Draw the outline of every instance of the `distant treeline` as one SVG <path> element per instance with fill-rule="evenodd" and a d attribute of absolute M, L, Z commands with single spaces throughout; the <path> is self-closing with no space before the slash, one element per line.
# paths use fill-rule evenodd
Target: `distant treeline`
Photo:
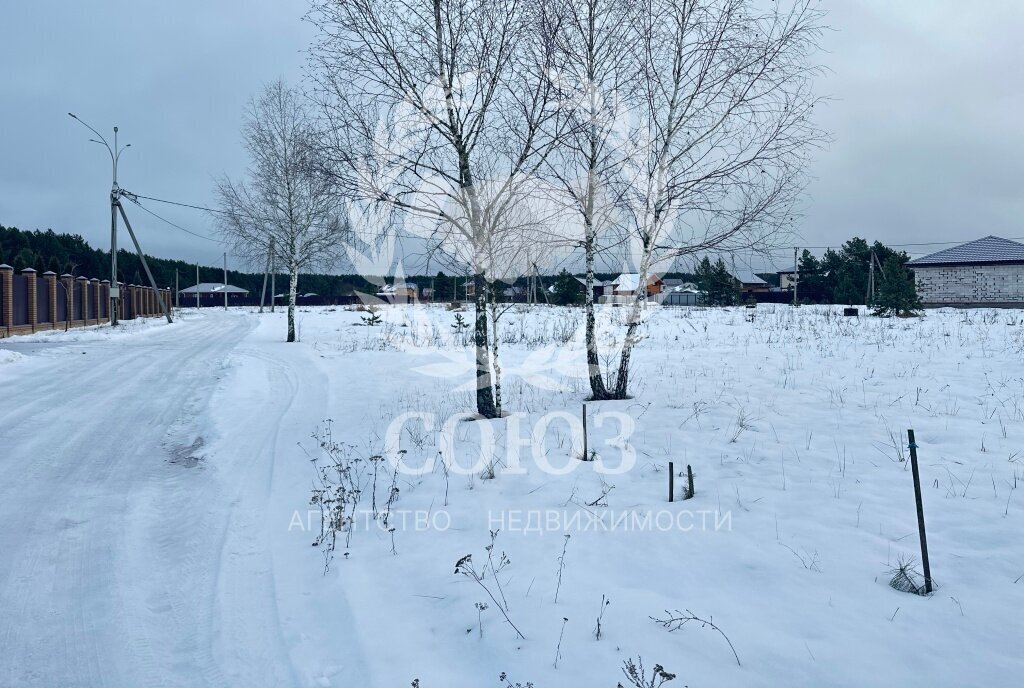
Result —
<path fill-rule="evenodd" d="M 11 264 L 17 272 L 29 266 L 40 272 L 49 272 L 109 280 L 110 266 L 110 252 L 92 248 L 79 234 L 56 233 L 52 230 L 25 231 L 0 225 L 0 263 Z M 299 281 L 299 293 L 315 293 L 327 299 L 350 297 L 355 291 L 372 294 L 378 290 L 381 280 L 371 281 L 364 276 L 352 274 L 329 275 L 325 274 L 302 274 Z M 184 288 L 195 283 L 196 265 L 183 261 L 146 256 L 158 286 L 174 288 L 176 270 L 180 287 Z M 435 276 L 408 276 L 405 282 L 414 283 L 421 289 L 433 287 L 435 300 L 446 301 L 464 297 L 468 277 L 452 276 L 439 271 Z M 118 250 L 119 279 L 124 283 L 145 284 L 146 277 L 138 256 L 125 250 Z M 258 295 L 263 283 L 263 274 L 228 270 L 228 282 Z M 216 266 L 199 266 L 199 281 L 220 283 L 223 279 L 223 268 Z M 286 289 L 288 278 L 282 273 L 277 275 L 277 289 L 279 293 Z M 618 273 L 599 273 L 596 278 L 606 280 L 615 278 Z M 507 286 L 525 287 L 528 279 L 524 277 Z M 664 276 L 693 279 L 688 273 L 671 273 Z M 546 287 L 553 284 L 554 276 L 543 276 L 542 281 Z"/>
<path fill-rule="evenodd" d="M 17 272 L 30 266 L 40 272 L 51 271 L 55 273 L 102 279 L 110 279 L 110 252 L 93 248 L 78 234 L 57 233 L 52 230 L 25 231 L 0 225 L 0 263 L 12 265 Z M 360 275 L 305 274 L 300 277 L 299 286 L 300 293 L 315 293 L 328 299 L 351 296 L 354 292 L 375 293 L 379 286 Z M 180 287 L 184 288 L 195 283 L 197 265 L 183 261 L 159 258 L 147 255 L 146 258 L 158 286 L 174 288 L 177 271 Z M 118 250 L 119 281 L 143 285 L 146 281 L 145 273 L 137 254 L 124 250 Z M 231 284 L 249 290 L 252 295 L 257 295 L 262 287 L 263 274 L 228 270 L 227 281 Z M 220 283 L 224 278 L 222 266 L 199 266 L 199 281 Z M 460 291 L 465 287 L 465 277 L 447 277 L 438 286 L 450 296 L 456 287 L 452 280 L 457 280 Z M 433 277 L 415 277 L 407 280 L 428 288 Z M 282 293 L 287 287 L 286 274 L 277 274 L 277 290 Z"/>
<path fill-rule="evenodd" d="M 876 257 L 876 287 L 881 276 L 877 266 L 883 265 L 890 256 L 905 262 L 909 258 L 905 252 L 897 252 L 877 241 L 870 246 L 864 239 L 854 237 L 836 251 L 830 249 L 819 259 L 805 249 L 799 261 L 800 276 L 799 295 L 801 300 L 822 303 L 862 303 L 867 295 L 872 254 Z M 36 230 L 25 231 L 0 225 L 0 263 L 10 264 L 18 271 L 30 266 L 38 271 L 109 280 L 110 264 L 109 252 L 93 248 L 79 235 Z M 354 292 L 375 293 L 381 281 L 354 274 L 305 274 L 300 277 L 299 293 L 315 293 L 326 299 L 350 297 Z M 188 262 L 146 256 L 158 286 L 174 288 L 176 271 L 182 288 L 193 285 L 197 266 Z M 421 288 L 434 288 L 434 300 L 446 301 L 464 297 L 467 280 L 466 276 L 451 276 L 440 272 L 433 276 L 410 276 L 405 279 Z M 118 257 L 119 279 L 124 283 L 143 284 L 147 281 L 136 253 L 120 250 Z M 263 274 L 228 270 L 228 282 L 258 295 L 262 286 Z M 222 282 L 223 268 L 216 266 L 199 266 L 199 282 Z M 686 272 L 671 272 L 661 276 L 703 283 L 699 275 Z M 780 284 L 776 273 L 758 273 L 773 286 Z M 277 289 L 283 291 L 287 282 L 285 274 L 278 274 Z M 597 273 L 598 280 L 613 280 L 618 273 Z M 527 287 L 527 278 L 523 277 L 506 286 Z M 544 287 L 553 286 L 556 276 L 542 276 Z"/>

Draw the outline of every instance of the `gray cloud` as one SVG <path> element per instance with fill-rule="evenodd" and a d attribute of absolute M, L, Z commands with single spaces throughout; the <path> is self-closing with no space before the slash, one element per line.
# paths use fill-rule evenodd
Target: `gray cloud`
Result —
<path fill-rule="evenodd" d="M 303 0 L 132 2 L 125 0 L 96 0 L 86 3 L 5 2 L 0 37 L 0 224 L 80 233 L 98 248 L 109 242 L 109 161 L 101 147 L 88 143 L 89 133 L 65 115 L 71 110 L 107 135 L 114 123 L 132 146 L 122 157 L 121 183 L 131 191 L 204 205 L 212 204 L 212 180 L 221 173 L 240 175 L 246 163 L 238 132 L 245 102 L 266 82 L 279 76 L 298 83 L 313 28 L 301 20 L 307 6 Z M 806 211 L 799 230 L 806 245 L 836 245 L 855 234 L 894 243 L 969 239 L 991 233 L 1009 237 L 1024 235 L 1024 129 L 1020 124 L 1024 103 L 1021 42 L 1024 35 L 1024 3 L 1014 0 L 965 3 L 952 0 L 828 0 L 829 24 L 823 60 L 830 72 L 820 79 L 820 91 L 833 99 L 819 108 L 821 124 L 835 136 L 833 144 L 815 156 Z M 148 253 L 216 264 L 220 247 L 172 229 L 128 205 Z M 198 232 L 212 234 L 211 221 L 203 213 L 150 204 L 159 214 Z"/>

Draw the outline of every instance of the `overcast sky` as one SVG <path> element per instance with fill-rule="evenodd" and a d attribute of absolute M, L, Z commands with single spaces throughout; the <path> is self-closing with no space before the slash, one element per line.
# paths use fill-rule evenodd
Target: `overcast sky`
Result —
<path fill-rule="evenodd" d="M 88 2 L 4 1 L 0 24 L 0 225 L 79 233 L 96 247 L 109 246 L 110 161 L 102 147 L 88 142 L 89 132 L 66 115 L 70 110 L 106 135 L 118 124 L 122 142 L 133 144 L 121 158 L 119 182 L 135 193 L 211 206 L 213 179 L 224 172 L 237 177 L 247 164 L 238 131 L 246 101 L 267 81 L 280 77 L 298 84 L 314 29 L 302 20 L 307 0 L 92 0 Z M 820 124 L 834 136 L 834 144 L 816 156 L 800 233 L 806 246 L 837 245 L 854 234 L 892 244 L 968 240 L 989 234 L 1010 238 L 1024 235 L 1024 0 L 821 0 L 829 12 L 824 61 L 830 70 L 818 89 L 833 100 L 819 110 Z M 170 227 L 126 204 L 146 251 L 153 255 L 219 264 L 221 247 Z M 150 204 L 162 216 L 202 234 L 213 234 L 209 217 L 197 211 Z M 917 255 L 939 246 L 907 249 Z"/>

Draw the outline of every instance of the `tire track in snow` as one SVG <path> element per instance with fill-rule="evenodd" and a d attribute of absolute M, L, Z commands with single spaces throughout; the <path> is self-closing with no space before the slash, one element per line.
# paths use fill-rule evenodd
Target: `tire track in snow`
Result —
<path fill-rule="evenodd" d="M 0 645 L 0 685 L 80 686 L 223 685 L 210 655 L 192 635 L 209 618 L 215 592 L 214 579 L 201 573 L 203 554 L 217 554 L 221 543 L 205 534 L 218 515 L 201 509 L 203 499 L 217 499 L 216 470 L 192 471 L 168 464 L 160 443 L 161 431 L 174 424 L 189 399 L 209 395 L 215 386 L 209 375 L 248 331 L 252 321 L 236 318 L 207 318 L 124 345 L 113 341 L 76 344 L 90 353 L 85 356 L 63 356 L 23 377 L 4 386 L 16 403 L 0 407 L 0 446 L 17 447 L 0 457 L 0 599 Z M 44 369 L 51 381 L 36 377 Z"/>
<path fill-rule="evenodd" d="M 276 451 L 282 420 L 292 408 L 299 390 L 296 374 L 278 360 L 250 349 L 239 352 L 249 385 L 260 379 L 259 388 L 246 390 L 248 394 L 274 402 L 259 405 L 263 409 L 273 408 L 269 414 L 265 411 L 254 425 L 262 429 L 260 433 L 244 432 L 223 440 L 230 445 L 230 450 L 246 457 L 245 473 L 238 476 L 236 493 L 218 568 L 217 625 L 220 631 L 214 650 L 234 683 L 249 686 L 272 686 L 299 685 L 286 649 L 277 606 L 273 559 L 266 543 L 266 531 L 274 525 L 268 522 L 268 504 L 275 467 Z M 273 634 L 272 642 L 267 643 L 267 634 Z"/>

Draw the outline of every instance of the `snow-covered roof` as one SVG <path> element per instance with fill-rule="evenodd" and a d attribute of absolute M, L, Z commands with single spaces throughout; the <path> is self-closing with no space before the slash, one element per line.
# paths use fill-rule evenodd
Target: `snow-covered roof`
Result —
<path fill-rule="evenodd" d="M 601 279 L 594 278 L 593 285 L 596 287 L 611 286 L 617 283 L 613 280 L 602 281 Z M 574 276 L 575 278 L 580 284 L 585 285 L 586 281 L 585 277 Z"/>
<path fill-rule="evenodd" d="M 1024 244 L 990 235 L 986 237 L 943 250 L 909 261 L 907 266 L 949 265 L 960 264 L 1008 263 L 1024 262 Z"/>
<path fill-rule="evenodd" d="M 410 290 L 417 293 L 417 285 L 410 283 L 397 283 L 399 284 L 385 285 L 380 288 L 377 293 L 378 296 L 383 296 L 394 295 L 400 291 Z"/>
<path fill-rule="evenodd" d="M 747 284 L 758 285 L 767 285 L 768 283 L 751 271 L 740 270 L 732 273 L 733 277 L 742 284 L 747 285 Z"/>
<path fill-rule="evenodd" d="M 639 284 L 639 275 L 636 273 L 623 273 L 613 280 L 605 283 L 605 286 L 615 286 L 618 291 L 637 291 Z M 648 276 L 648 284 L 654 283 L 661 280 L 655 273 Z"/>
<path fill-rule="evenodd" d="M 225 293 L 234 294 L 248 294 L 248 290 L 243 289 L 232 285 L 227 285 L 220 283 L 202 283 L 180 290 L 179 294 L 190 294 L 194 295 L 198 291 L 199 294 L 221 294 Z"/>
<path fill-rule="evenodd" d="M 636 291 L 639 283 L 639 275 L 635 273 L 623 273 L 611 282 L 620 291 Z"/>

